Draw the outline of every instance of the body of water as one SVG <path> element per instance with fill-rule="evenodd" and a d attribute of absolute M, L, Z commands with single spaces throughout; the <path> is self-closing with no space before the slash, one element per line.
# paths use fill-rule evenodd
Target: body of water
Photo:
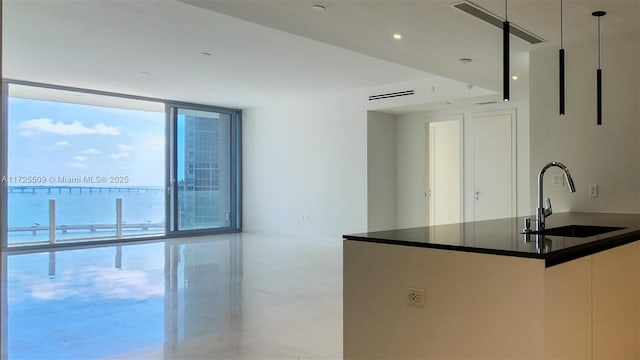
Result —
<path fill-rule="evenodd" d="M 49 199 L 55 199 L 56 226 L 93 225 L 116 224 L 116 198 L 122 198 L 123 224 L 153 224 L 164 223 L 165 215 L 165 195 L 163 188 L 153 187 L 136 188 L 106 189 L 99 190 L 95 188 L 91 191 L 87 189 L 54 187 L 48 188 L 12 188 L 8 194 L 8 222 L 9 232 L 8 236 L 9 244 L 49 240 L 48 230 L 37 230 L 34 236 L 33 231 L 11 231 L 18 227 L 49 226 Z M 101 237 L 115 237 L 115 229 L 98 230 L 94 232 L 87 230 L 70 230 L 66 233 L 57 232 L 56 238 L 62 240 Z M 152 228 L 146 230 L 141 229 L 123 229 L 123 236 L 163 233 L 164 229 Z"/>

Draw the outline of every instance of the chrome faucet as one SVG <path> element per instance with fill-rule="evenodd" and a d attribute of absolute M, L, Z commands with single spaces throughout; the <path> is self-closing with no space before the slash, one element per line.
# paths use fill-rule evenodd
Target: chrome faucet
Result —
<path fill-rule="evenodd" d="M 545 230 L 545 219 L 552 214 L 551 199 L 546 197 L 544 207 L 543 204 L 543 176 L 547 169 L 551 167 L 559 167 L 563 172 L 568 185 L 569 191 L 573 193 L 575 192 L 575 186 L 569 170 L 565 165 L 559 162 L 553 161 L 546 164 L 541 170 L 538 175 L 537 184 L 537 197 L 538 195 L 536 214 L 536 231 Z"/>

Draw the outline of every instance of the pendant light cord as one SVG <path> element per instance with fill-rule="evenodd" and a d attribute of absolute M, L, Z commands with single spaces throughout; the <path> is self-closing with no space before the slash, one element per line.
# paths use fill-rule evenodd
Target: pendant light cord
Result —
<path fill-rule="evenodd" d="M 563 0 L 561 0 L 560 3 L 560 13 L 561 19 L 560 23 L 561 35 L 561 44 L 560 48 L 563 48 Z"/>
<path fill-rule="evenodd" d="M 509 0 L 505 0 L 505 21 L 508 21 L 508 14 L 507 1 Z"/>
<path fill-rule="evenodd" d="M 600 47 L 601 42 L 600 25 L 600 17 L 598 17 L 598 68 L 601 68 L 601 51 Z"/>

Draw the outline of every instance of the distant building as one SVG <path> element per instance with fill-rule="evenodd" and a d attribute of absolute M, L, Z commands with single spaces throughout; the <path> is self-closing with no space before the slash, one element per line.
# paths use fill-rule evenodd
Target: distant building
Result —
<path fill-rule="evenodd" d="M 184 122 L 184 174 L 178 174 L 179 180 L 180 229 L 190 229 L 220 227 L 228 226 L 228 212 L 229 198 L 228 190 L 229 181 L 226 179 L 229 165 L 229 141 L 227 136 L 229 129 L 228 121 L 210 116 L 204 117 L 186 115 Z"/>

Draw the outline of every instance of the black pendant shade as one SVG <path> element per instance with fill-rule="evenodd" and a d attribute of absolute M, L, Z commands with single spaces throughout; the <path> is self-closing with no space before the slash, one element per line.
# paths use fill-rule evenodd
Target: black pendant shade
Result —
<path fill-rule="evenodd" d="M 602 125 L 602 69 L 598 68 L 597 71 L 597 125 Z"/>
<path fill-rule="evenodd" d="M 597 125 L 602 125 L 602 74 L 600 54 L 601 54 L 600 47 L 600 18 L 607 13 L 603 11 L 596 11 L 591 14 L 597 18 L 598 22 L 598 43 L 597 41 L 598 49 L 598 68 L 596 72 L 597 80 L 597 85 L 596 89 L 597 93 Z"/>
<path fill-rule="evenodd" d="M 510 24 L 508 20 L 507 0 L 505 0 L 505 20 L 503 23 L 503 100 L 506 102 L 510 100 L 510 67 L 509 69 L 510 61 L 510 45 L 509 41 L 510 31 Z"/>
<path fill-rule="evenodd" d="M 509 37 L 510 29 L 510 25 L 508 21 L 504 21 L 503 24 L 503 101 L 510 101 L 510 80 L 509 76 L 510 70 L 509 66 L 510 64 L 510 55 L 509 57 L 510 50 Z"/>
<path fill-rule="evenodd" d="M 559 115 L 565 115 L 565 51 L 563 47 L 563 1 L 561 0 L 560 3 L 560 18 L 561 22 L 560 27 L 560 35 L 561 37 L 559 55 Z"/>
<path fill-rule="evenodd" d="M 559 51 L 559 115 L 565 115 L 565 50 L 561 48 Z"/>

